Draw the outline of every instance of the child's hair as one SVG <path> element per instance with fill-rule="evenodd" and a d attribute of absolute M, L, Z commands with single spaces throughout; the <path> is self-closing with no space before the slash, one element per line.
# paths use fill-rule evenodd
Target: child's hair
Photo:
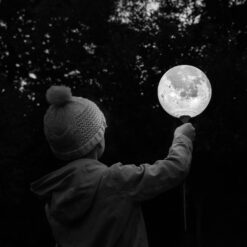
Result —
<path fill-rule="evenodd" d="M 85 98 L 72 96 L 71 89 L 65 86 L 56 86 L 52 85 L 47 91 L 46 96 L 47 101 L 50 105 L 44 117 L 44 133 L 51 149 L 56 157 L 62 160 L 66 160 L 66 161 L 78 159 L 84 156 L 94 149 L 99 142 L 103 139 L 106 126 L 106 121 L 104 115 L 95 103 Z"/>

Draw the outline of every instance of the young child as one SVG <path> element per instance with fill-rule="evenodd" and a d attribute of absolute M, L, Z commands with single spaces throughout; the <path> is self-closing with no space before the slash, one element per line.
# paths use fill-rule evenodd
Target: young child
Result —
<path fill-rule="evenodd" d="M 105 117 L 96 104 L 85 98 L 72 96 L 70 88 L 63 86 L 51 86 L 46 93 L 47 101 L 51 104 L 44 117 L 44 132 L 51 149 L 56 157 L 61 160 L 67 161 L 67 164 L 59 169 L 32 183 L 31 190 L 46 200 L 45 209 L 47 218 L 58 246 L 67 247 L 148 247 L 148 242 L 140 202 L 154 197 L 179 184 L 189 172 L 192 155 L 192 144 L 195 134 L 194 128 L 190 123 L 184 124 L 177 128 L 174 133 L 174 138 L 167 157 L 152 164 L 142 164 L 138 166 L 131 164 L 125 165 L 118 163 L 108 167 L 98 160 L 105 150 L 104 133 L 106 126 Z"/>

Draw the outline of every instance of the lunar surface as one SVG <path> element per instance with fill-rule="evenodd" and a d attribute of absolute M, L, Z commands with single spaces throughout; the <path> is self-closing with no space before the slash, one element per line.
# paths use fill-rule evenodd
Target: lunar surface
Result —
<path fill-rule="evenodd" d="M 208 79 L 204 73 L 196 67 L 188 65 L 180 65 L 172 68 L 165 73 L 162 77 L 159 83 L 158 88 L 158 97 L 161 105 L 167 113 L 175 117 L 187 116 L 194 117 L 202 112 L 207 106 L 211 98 L 212 91 L 210 83 Z"/>

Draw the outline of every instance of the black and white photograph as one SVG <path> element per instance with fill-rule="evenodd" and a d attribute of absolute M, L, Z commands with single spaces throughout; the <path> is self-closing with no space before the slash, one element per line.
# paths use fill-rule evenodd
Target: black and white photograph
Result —
<path fill-rule="evenodd" d="M 247 146 L 247 0 L 0 0 L 0 230 L 0 247 L 241 247 L 247 247 L 247 163 L 245 159 Z"/>

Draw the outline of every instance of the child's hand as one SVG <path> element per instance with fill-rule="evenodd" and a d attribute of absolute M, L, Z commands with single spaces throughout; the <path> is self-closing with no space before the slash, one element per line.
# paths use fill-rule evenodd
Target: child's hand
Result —
<path fill-rule="evenodd" d="M 182 125 L 178 127 L 177 127 L 174 133 L 174 137 L 176 137 L 180 135 L 184 135 L 191 139 L 191 141 L 194 141 L 195 137 L 195 129 L 191 123 L 186 123 Z"/>

